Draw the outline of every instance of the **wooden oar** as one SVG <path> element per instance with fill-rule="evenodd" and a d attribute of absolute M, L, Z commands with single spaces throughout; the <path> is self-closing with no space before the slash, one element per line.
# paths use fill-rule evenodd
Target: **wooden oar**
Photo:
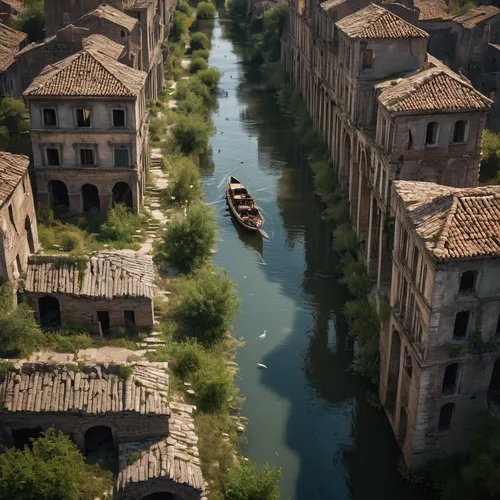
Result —
<path fill-rule="evenodd" d="M 264 231 L 265 230 L 259 228 L 259 232 L 264 238 L 269 239 L 270 239 L 268 233 Z"/>

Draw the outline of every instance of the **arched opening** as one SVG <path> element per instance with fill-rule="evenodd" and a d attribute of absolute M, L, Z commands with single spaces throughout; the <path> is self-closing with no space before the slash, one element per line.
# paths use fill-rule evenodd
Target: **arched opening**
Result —
<path fill-rule="evenodd" d="M 438 137 L 438 123 L 436 122 L 431 122 L 427 124 L 426 135 L 425 144 L 426 146 L 430 146 L 437 145 Z"/>
<path fill-rule="evenodd" d="M 61 326 L 61 321 L 59 301 L 55 297 L 49 296 L 46 296 L 39 298 L 38 303 L 39 310 L 40 326 L 45 329 L 59 329 Z"/>
<path fill-rule="evenodd" d="M 114 185 L 112 192 L 112 203 L 114 207 L 117 204 L 122 204 L 126 206 L 129 210 L 133 210 L 133 200 L 132 191 L 128 183 L 123 182 L 119 182 Z"/>
<path fill-rule="evenodd" d="M 100 211 L 100 202 L 98 188 L 91 184 L 86 184 L 82 186 L 81 191 L 83 207 L 83 212 L 85 213 L 96 212 Z"/>
<path fill-rule="evenodd" d="M 15 448 L 19 450 L 23 450 L 27 445 L 30 449 L 32 446 L 31 439 L 38 439 L 44 431 L 41 427 L 36 427 L 34 428 L 30 428 L 12 429 L 12 441 Z"/>
<path fill-rule="evenodd" d="M 153 493 L 141 498 L 141 500 L 177 500 L 181 498 L 177 496 L 167 492 L 155 492 L 157 493 Z"/>
<path fill-rule="evenodd" d="M 385 403 L 388 411 L 394 414 L 396 407 L 396 403 L 399 377 L 401 348 L 401 340 L 398 331 L 393 330 L 392 334 L 390 355 L 387 385 L 387 390 Z"/>
<path fill-rule="evenodd" d="M 51 204 L 52 209 L 56 212 L 65 212 L 69 211 L 69 197 L 67 188 L 64 182 L 57 180 L 53 180 L 49 182 L 49 189 Z"/>
<path fill-rule="evenodd" d="M 462 274 L 460 280 L 459 293 L 470 293 L 474 291 L 476 282 L 477 272 L 475 271 L 467 271 Z"/>
<path fill-rule="evenodd" d="M 29 249 L 30 254 L 36 253 L 35 252 L 35 247 L 30 218 L 27 216 L 25 220 L 25 230 L 27 234 L 27 238 Z"/>
<path fill-rule="evenodd" d="M 455 407 L 455 403 L 447 403 L 441 407 L 438 424 L 438 431 L 443 432 L 451 429 L 452 420 L 454 412 Z"/>
<path fill-rule="evenodd" d="M 491 379 L 488 390 L 487 397 L 489 409 L 496 412 L 500 411 L 500 358 L 495 361 Z"/>
<path fill-rule="evenodd" d="M 85 432 L 84 439 L 84 454 L 87 460 L 91 464 L 98 464 L 102 467 L 108 469 L 115 469 L 117 462 L 117 453 L 114 444 L 112 429 L 107 426 L 95 426 L 90 428 Z"/>
<path fill-rule="evenodd" d="M 460 121 L 455 122 L 452 140 L 453 143 L 464 143 L 466 140 L 467 122 L 463 120 L 458 120 Z"/>
<path fill-rule="evenodd" d="M 460 367 L 459 363 L 452 363 L 446 367 L 443 379 L 442 390 L 442 395 L 453 395 L 458 393 L 459 386 L 460 372 Z"/>

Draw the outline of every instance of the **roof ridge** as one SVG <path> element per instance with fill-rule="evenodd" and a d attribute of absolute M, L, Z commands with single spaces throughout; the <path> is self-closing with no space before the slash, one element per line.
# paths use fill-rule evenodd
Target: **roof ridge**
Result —
<path fill-rule="evenodd" d="M 104 58 L 109 60 L 112 64 L 114 63 L 121 64 L 110 56 L 91 47 L 87 47 L 80 52 L 85 52 L 89 54 L 103 69 L 105 71 L 115 79 L 122 87 L 124 89 L 129 93 L 133 93 L 133 91 L 118 78 L 114 71 L 112 71 L 110 67 L 104 64 L 99 58 L 103 57 Z"/>
<path fill-rule="evenodd" d="M 446 243 L 449 235 L 449 230 L 453 221 L 458 207 L 459 199 L 455 192 L 452 194 L 453 202 L 442 230 L 435 248 L 434 247 L 433 254 L 438 258 L 442 256 L 445 250 L 444 249 Z"/>

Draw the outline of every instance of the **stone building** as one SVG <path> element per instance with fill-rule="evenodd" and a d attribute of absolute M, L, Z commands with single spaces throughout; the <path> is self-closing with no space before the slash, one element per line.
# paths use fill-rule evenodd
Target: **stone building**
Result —
<path fill-rule="evenodd" d="M 121 500 L 145 500 L 152 494 L 163 494 L 163 498 L 170 500 L 206 500 L 204 493 L 205 484 L 202 475 L 192 413 L 195 407 L 169 399 L 168 386 L 167 363 L 138 362 L 131 365 L 132 374 L 125 379 L 121 376 L 120 365 L 88 365 L 75 371 L 74 367 L 57 364 L 26 363 L 15 370 L 0 376 L 0 398 L 4 403 L 0 411 L 0 431 L 5 441 L 21 449 L 31 437 L 37 437 L 43 429 L 52 427 L 67 433 L 80 448 L 89 461 L 94 462 L 100 459 L 115 466 L 117 470 L 113 498 Z"/>
<path fill-rule="evenodd" d="M 395 181 L 392 187 L 391 203 L 396 216 L 394 246 L 392 263 L 391 310 L 389 327 L 381 333 L 381 364 L 380 397 L 407 462 L 414 469 L 429 460 L 464 450 L 464 443 L 478 417 L 489 409 L 496 409 L 500 400 L 500 314 L 500 285 L 498 279 L 500 271 L 500 186 L 457 189 L 432 183 Z"/>
<path fill-rule="evenodd" d="M 143 199 L 148 158 L 148 126 L 144 84 L 147 76 L 144 72 L 133 69 L 118 62 L 113 58 L 91 47 L 46 68 L 23 93 L 29 105 L 33 151 L 34 170 L 37 186 L 37 199 L 42 203 L 58 211 L 76 214 L 87 214 L 100 211 L 105 212 L 116 203 L 123 203 L 137 213 Z"/>
<path fill-rule="evenodd" d="M 152 328 L 154 323 L 153 314 L 153 266 L 151 257 L 121 252 L 98 252 L 91 255 L 88 261 L 80 261 L 68 256 L 33 256 L 28 263 L 25 291 L 28 302 L 35 312 L 35 316 L 42 327 L 48 329 L 56 329 L 74 326 L 83 328 L 91 332 L 106 335 L 127 327 L 142 329 Z"/>
<path fill-rule="evenodd" d="M 24 10 L 24 4 L 23 0 L 0 0 L 0 21 L 5 23 L 10 24 L 12 20 L 17 18 L 21 15 Z"/>
<path fill-rule="evenodd" d="M 0 152 L 0 284 L 10 281 L 15 284 L 23 272 L 27 270 L 28 257 L 39 249 L 34 202 L 28 172 L 29 158 L 22 155 L 17 155 L 5 152 Z"/>
<path fill-rule="evenodd" d="M 15 59 L 15 54 L 24 47 L 27 38 L 27 34 L 13 29 L 0 22 L 0 96 L 8 95 L 18 97 L 21 92 L 21 83 L 19 79 Z"/>

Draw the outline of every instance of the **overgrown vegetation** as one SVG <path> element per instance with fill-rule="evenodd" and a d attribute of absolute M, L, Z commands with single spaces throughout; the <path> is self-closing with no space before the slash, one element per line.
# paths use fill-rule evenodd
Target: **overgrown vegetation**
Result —
<path fill-rule="evenodd" d="M 203 49 L 211 49 L 211 44 L 210 40 L 206 34 L 201 32 L 196 32 L 190 35 L 190 49 L 193 51 Z"/>
<path fill-rule="evenodd" d="M 273 468 L 267 463 L 259 469 L 253 462 L 242 462 L 239 466 L 229 469 L 228 478 L 224 491 L 225 500 L 279 500 L 280 496 L 279 489 L 279 483 L 281 470 Z"/>
<path fill-rule="evenodd" d="M 196 164 L 191 157 L 179 154 L 171 156 L 167 159 L 168 163 L 169 181 L 168 188 L 163 191 L 162 196 L 163 206 L 168 207 L 174 205 L 179 205 L 190 204 L 194 202 L 198 202 L 203 199 L 203 191 L 199 167 Z"/>
<path fill-rule="evenodd" d="M 204 58 L 198 57 L 194 58 L 193 58 L 190 64 L 190 68 L 189 69 L 191 73 L 197 73 L 198 71 L 208 69 L 208 64 L 207 62 Z"/>
<path fill-rule="evenodd" d="M 103 493 L 111 489 L 112 485 L 112 474 L 108 471 L 104 471 L 97 466 L 88 465 L 79 450 L 69 437 L 53 429 L 47 429 L 40 438 L 33 440 L 30 447 L 25 447 L 23 451 L 12 448 L 6 449 L 0 456 L 0 499 L 10 500 L 14 499 L 39 500 L 90 500 L 98 497 L 102 499 Z"/>
<path fill-rule="evenodd" d="M 197 6 L 196 15 L 197 19 L 212 19 L 216 17 L 216 12 L 217 14 L 216 8 L 214 4 L 210 2 L 199 2 Z"/>
<path fill-rule="evenodd" d="M 13 21 L 13 26 L 14 28 L 27 34 L 29 42 L 39 42 L 43 40 L 45 35 L 44 0 L 23 0 L 24 8 L 23 12 L 19 18 Z"/>
<path fill-rule="evenodd" d="M 482 146 L 483 156 L 480 169 L 480 180 L 482 183 L 493 184 L 500 184 L 500 134 L 491 131 L 487 129 L 485 129 L 482 136 Z"/>
<path fill-rule="evenodd" d="M 31 155 L 31 142 L 29 132 L 30 125 L 29 118 L 29 114 L 25 102 L 21 99 L 17 99 L 10 97 L 0 98 L 0 150 L 8 151 L 12 153 Z"/>
<path fill-rule="evenodd" d="M 180 115 L 173 127 L 172 132 L 173 137 L 181 152 L 185 154 L 189 154 L 197 151 L 201 152 L 206 146 L 210 137 L 214 131 L 213 127 L 207 126 L 207 122 L 202 116 L 194 114 L 189 115 Z"/>

